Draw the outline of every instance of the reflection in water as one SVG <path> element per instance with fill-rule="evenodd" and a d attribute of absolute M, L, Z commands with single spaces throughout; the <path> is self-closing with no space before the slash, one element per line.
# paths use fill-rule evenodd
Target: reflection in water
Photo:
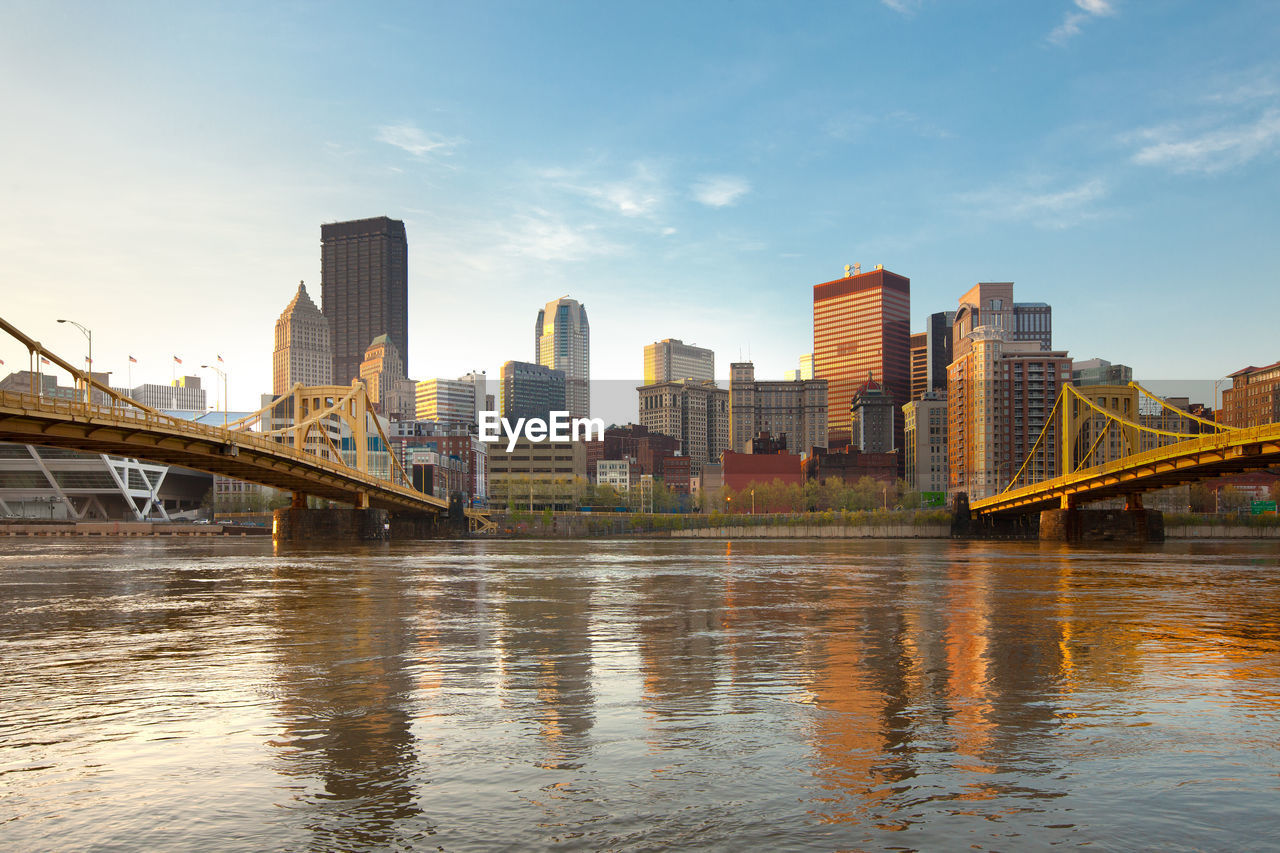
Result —
<path fill-rule="evenodd" d="M 246 543 L 107 543 L 29 542 L 0 555 L 0 832 L 12 849 L 282 850 L 697 849 L 1014 849 L 1091 844 L 1111 849 L 1280 847 L 1280 824 L 1272 816 L 1280 764 L 1280 560 L 1270 544 L 1185 544 L 1112 552 L 1023 543 L 759 541 L 525 542 L 408 543 L 332 554 Z"/>
<path fill-rule="evenodd" d="M 416 803 L 415 788 L 429 780 L 420 778 L 408 704 L 415 688 L 406 660 L 413 643 L 409 620 L 411 599 L 401 573 L 375 565 L 363 571 L 324 572 L 310 565 L 284 564 L 274 570 L 278 592 L 275 598 L 278 710 L 283 723 L 281 733 L 271 744 L 277 748 L 281 774 L 293 780 L 293 804 L 312 837 L 312 850 L 412 849 L 414 837 L 407 837 L 403 828 L 422 812 Z M 411 834 L 420 839 L 432 832 L 428 823 Z"/>

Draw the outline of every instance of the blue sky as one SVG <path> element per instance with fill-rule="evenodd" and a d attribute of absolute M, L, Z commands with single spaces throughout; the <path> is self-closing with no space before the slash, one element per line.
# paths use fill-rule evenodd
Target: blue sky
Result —
<path fill-rule="evenodd" d="M 319 223 L 385 214 L 405 220 L 410 244 L 410 375 L 455 376 L 532 356 L 532 321 L 542 303 L 568 293 L 586 304 L 592 326 L 593 378 L 639 379 L 644 343 L 671 336 L 716 349 L 719 371 L 749 351 L 761 376 L 779 376 L 812 346 L 811 288 L 856 261 L 910 276 L 915 326 L 981 280 L 1014 280 L 1017 299 L 1053 303 L 1056 347 L 1132 365 L 1140 378 L 1209 378 L 1280 358 L 1274 329 L 1280 301 L 1280 56 L 1280 7 L 1273 2 L 884 0 L 834 4 L 670 3 L 407 3 L 367 4 L 0 3 L 0 286 L 4 316 L 66 355 L 81 351 L 84 339 L 54 318 L 65 315 L 93 327 L 98 366 L 145 381 L 169 381 L 172 354 L 195 366 L 221 353 L 230 369 L 231 406 L 246 407 L 269 388 L 273 322 L 302 278 L 319 301 Z M 0 359 L 25 368 L 25 352 L 1 341 Z"/>

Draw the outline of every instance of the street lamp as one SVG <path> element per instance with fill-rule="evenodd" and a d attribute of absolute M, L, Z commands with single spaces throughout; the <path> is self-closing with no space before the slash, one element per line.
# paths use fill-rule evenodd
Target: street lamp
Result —
<path fill-rule="evenodd" d="M 57 319 L 58 324 L 69 323 L 77 328 L 86 336 L 88 343 L 88 357 L 89 369 L 88 376 L 85 387 L 86 399 L 86 407 L 91 404 L 92 373 L 93 371 L 92 348 L 92 334 L 91 330 L 79 323 L 73 320 L 61 319 Z"/>
<path fill-rule="evenodd" d="M 210 369 L 214 371 L 221 377 L 223 384 L 222 405 L 224 417 L 224 430 L 227 425 L 227 374 L 223 370 L 212 364 L 204 364 L 200 366 L 206 369 Z"/>
<path fill-rule="evenodd" d="M 755 491 L 753 487 L 750 491 L 751 491 L 752 503 L 751 513 L 754 515 L 755 513 Z"/>

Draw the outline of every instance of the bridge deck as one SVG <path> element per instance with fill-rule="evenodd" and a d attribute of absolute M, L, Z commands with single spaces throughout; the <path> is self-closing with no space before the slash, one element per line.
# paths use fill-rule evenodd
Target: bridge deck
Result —
<path fill-rule="evenodd" d="M 165 415 L 116 405 L 101 405 L 13 392 L 0 392 L 0 441 L 64 448 L 138 458 L 236 478 L 355 505 L 363 494 L 372 508 L 437 513 L 447 509 L 448 502 L 250 432 L 228 430 Z"/>
<path fill-rule="evenodd" d="M 1028 512 L 1058 508 L 1064 498 L 1073 504 L 1110 499 L 1232 473 L 1280 465 L 1280 424 L 1270 424 L 1190 439 L 991 497 L 973 501 L 969 509 L 978 515 L 1006 512 Z"/>

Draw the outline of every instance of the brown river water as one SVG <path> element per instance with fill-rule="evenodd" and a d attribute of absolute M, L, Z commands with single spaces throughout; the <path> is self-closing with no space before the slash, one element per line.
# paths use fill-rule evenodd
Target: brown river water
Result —
<path fill-rule="evenodd" d="M 186 851 L 525 850 L 1036 850 L 1052 848 L 1223 850 L 1280 848 L 1280 547 L 1275 543 L 1179 542 L 1133 550 L 947 541 L 571 541 L 419 542 L 329 550 L 275 547 L 269 541 L 8 540 L 0 551 L 0 850 Z"/>

